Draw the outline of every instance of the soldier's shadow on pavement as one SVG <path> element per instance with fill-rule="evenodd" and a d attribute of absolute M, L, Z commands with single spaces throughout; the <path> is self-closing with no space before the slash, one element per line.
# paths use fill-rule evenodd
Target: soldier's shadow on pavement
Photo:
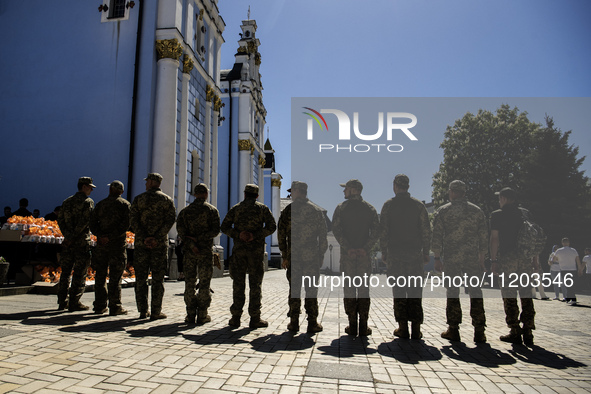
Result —
<path fill-rule="evenodd" d="M 42 317 L 36 318 L 26 318 L 20 323 L 27 325 L 43 325 L 66 326 L 77 325 L 80 321 L 89 320 L 93 320 L 104 317 L 102 315 L 98 315 L 91 312 L 79 313 L 70 313 L 66 311 L 60 311 L 56 314 L 46 315 L 51 317 L 43 318 Z"/>
<path fill-rule="evenodd" d="M 323 354 L 340 358 L 346 358 L 353 357 L 356 355 L 367 355 L 376 353 L 377 349 L 368 348 L 369 342 L 366 337 L 353 337 L 349 335 L 342 335 L 341 337 L 332 341 L 330 346 L 322 346 L 317 349 L 323 353 Z"/>
<path fill-rule="evenodd" d="M 562 354 L 551 352 L 539 346 L 535 345 L 531 348 L 529 348 L 523 345 L 513 345 L 510 353 L 517 359 L 523 362 L 540 365 L 555 369 L 561 369 L 574 368 L 587 367 L 587 365 L 578 361 L 572 359 Z"/>
<path fill-rule="evenodd" d="M 4 313 L 0 314 L 0 320 L 26 320 L 31 318 L 47 316 L 63 315 L 65 311 L 58 311 L 54 309 L 49 310 L 38 310 L 25 312 L 15 313 Z"/>
<path fill-rule="evenodd" d="M 292 332 L 288 331 L 280 335 L 274 334 L 270 334 L 254 339 L 251 343 L 252 348 L 257 351 L 268 353 L 273 353 L 279 351 L 295 351 L 307 349 L 313 347 L 315 343 L 314 339 L 310 335 L 303 333 L 296 335 Z"/>
<path fill-rule="evenodd" d="M 394 341 L 387 343 L 383 343 L 379 345 L 377 350 L 380 355 L 393 358 L 402 363 L 411 364 L 417 364 L 421 361 L 436 361 L 442 358 L 441 352 L 436 348 L 427 344 L 422 340 L 396 339 Z"/>
<path fill-rule="evenodd" d="M 493 348 L 487 343 L 479 344 L 474 348 L 469 348 L 462 342 L 455 342 L 453 343 L 442 347 L 440 351 L 449 358 L 486 367 L 495 368 L 501 365 L 511 365 L 516 363 L 516 360 L 508 354 Z"/>
<path fill-rule="evenodd" d="M 148 320 L 140 320 L 136 318 L 128 318 L 124 319 L 108 320 L 97 321 L 87 324 L 72 325 L 58 329 L 61 331 L 66 332 L 112 332 L 125 331 L 125 328 L 141 324 L 144 324 L 148 322 Z M 98 315 L 95 315 L 97 318 L 102 316 Z"/>
<path fill-rule="evenodd" d="M 184 322 L 177 322 L 173 323 L 165 324 L 160 324 L 149 327 L 145 329 L 140 329 L 126 330 L 128 334 L 132 337 L 172 337 L 180 335 L 181 332 L 192 329 L 194 327 L 186 325 Z M 138 324 L 148 322 L 145 320 L 138 320 Z"/>
<path fill-rule="evenodd" d="M 237 330 L 227 326 L 220 329 L 210 330 L 202 334 L 197 335 L 193 334 L 183 334 L 183 338 L 192 342 L 198 345 L 225 344 L 243 344 L 248 342 L 244 340 L 243 341 L 242 336 L 247 335 L 251 330 L 245 327 Z"/>

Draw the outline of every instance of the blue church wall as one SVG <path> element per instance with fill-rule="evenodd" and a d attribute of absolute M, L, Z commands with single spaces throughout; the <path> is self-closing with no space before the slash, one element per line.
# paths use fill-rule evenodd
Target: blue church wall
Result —
<path fill-rule="evenodd" d="M 0 204 L 17 208 L 20 197 L 26 197 L 30 200 L 29 209 L 39 208 L 43 216 L 76 191 L 77 178 L 81 176 L 92 176 L 97 188 L 91 196 L 97 200 L 104 198 L 108 191 L 107 184 L 116 178 L 127 183 L 135 51 L 139 6 L 131 10 L 129 20 L 102 23 L 96 4 L 71 0 L 60 2 L 60 16 L 55 18 L 55 4 L 50 2 L 5 1 L 0 10 L 0 33 L 3 38 L 3 53 L 0 57 L 0 72 L 3 76 L 0 98 L 0 129 L 2 134 L 3 162 L 0 172 Z M 25 15 L 28 23 L 22 23 Z"/>

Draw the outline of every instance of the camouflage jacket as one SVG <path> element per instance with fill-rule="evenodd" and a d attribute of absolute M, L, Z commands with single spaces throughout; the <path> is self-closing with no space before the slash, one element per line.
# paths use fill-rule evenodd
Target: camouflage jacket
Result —
<path fill-rule="evenodd" d="M 203 199 L 197 199 L 179 213 L 177 220 L 177 231 L 183 242 L 183 249 L 186 254 L 190 250 L 195 246 L 202 253 L 211 253 L 213 245 L 213 240 L 220 232 L 220 219 L 218 210 Z"/>
<path fill-rule="evenodd" d="M 135 233 L 136 243 L 141 242 L 149 237 L 154 237 L 159 242 L 167 242 L 167 235 L 175 221 L 176 217 L 176 210 L 172 199 L 158 188 L 153 188 L 137 196 L 133 201 L 131 205 L 131 227 Z"/>
<path fill-rule="evenodd" d="M 91 215 L 90 222 L 90 229 L 95 236 L 100 237 L 109 237 L 109 242 L 106 247 L 120 248 L 125 246 L 126 231 L 130 228 L 130 202 L 119 196 L 110 196 L 98 202 Z"/>
<path fill-rule="evenodd" d="M 485 215 L 479 207 L 469 202 L 464 198 L 460 198 L 442 206 L 435 212 L 433 220 L 432 249 L 435 254 L 441 254 L 445 259 L 445 263 L 459 263 L 464 262 L 477 264 L 478 260 L 478 256 L 479 252 L 486 253 L 488 250 L 488 229 Z"/>
<path fill-rule="evenodd" d="M 89 226 L 91 214 L 94 207 L 94 201 L 83 192 L 80 191 L 63 201 L 61 209 L 58 216 L 58 224 L 65 239 L 75 245 L 90 245 L 90 231 Z"/>
<path fill-rule="evenodd" d="M 251 249 L 260 247 L 264 247 L 265 238 L 273 233 L 276 229 L 276 223 L 271 212 L 267 206 L 257 201 L 253 198 L 246 198 L 246 199 L 232 207 L 225 217 L 221 225 L 221 231 L 234 240 L 234 249 Z M 239 237 L 242 231 L 247 231 L 253 234 L 254 240 L 250 242 L 241 241 Z"/>
<path fill-rule="evenodd" d="M 352 249 L 365 249 L 368 253 L 378 240 L 379 234 L 379 221 L 377 213 L 374 207 L 363 199 L 360 195 L 355 195 L 338 205 L 333 214 L 332 225 L 333 234 L 339 243 L 341 248 L 345 251 Z"/>
<path fill-rule="evenodd" d="M 385 202 L 382 208 L 380 216 L 380 245 L 382 252 L 388 253 L 388 258 L 393 257 L 397 253 L 421 253 L 428 256 L 430 250 L 431 232 L 431 228 L 427 211 L 425 205 L 420 201 L 410 196 L 409 192 L 400 192 L 394 197 Z"/>
<path fill-rule="evenodd" d="M 326 222 L 322 210 L 306 198 L 301 200 L 295 200 L 284 209 L 278 221 L 278 238 L 279 248 L 284 259 L 291 261 L 293 259 L 304 261 L 313 261 L 321 264 L 322 258 L 328 247 Z"/>

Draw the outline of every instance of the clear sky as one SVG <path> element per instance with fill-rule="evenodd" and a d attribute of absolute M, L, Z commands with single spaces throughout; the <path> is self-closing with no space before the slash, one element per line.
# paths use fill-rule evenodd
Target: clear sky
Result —
<path fill-rule="evenodd" d="M 283 176 L 282 197 L 291 183 L 291 159 L 300 160 L 291 153 L 291 97 L 591 97 L 591 2 L 584 0 L 488 0 L 484 1 L 462 0 L 431 1 L 411 0 L 370 0 L 365 2 L 344 0 L 219 0 L 218 6 L 226 25 L 222 50 L 222 69 L 232 67 L 239 37 L 241 21 L 247 18 L 248 8 L 259 26 L 256 35 L 260 42 L 263 95 L 271 141 L 276 153 L 276 170 Z M 418 199 L 431 201 L 431 177 L 443 155 L 439 147 L 447 124 L 442 124 L 439 130 L 430 130 L 428 147 L 421 153 L 430 158 L 418 172 L 424 186 L 410 190 Z M 562 131 L 573 129 L 570 142 L 578 146 L 584 155 L 591 146 L 590 122 L 568 120 L 569 111 L 549 112 Z M 543 122 L 543 114 L 529 112 L 531 121 Z M 591 177 L 591 157 L 582 166 Z M 448 117 L 450 123 L 464 115 L 461 111 Z M 493 110 L 508 100 L 500 99 L 487 109 Z M 591 101 L 582 101 L 583 108 Z"/>

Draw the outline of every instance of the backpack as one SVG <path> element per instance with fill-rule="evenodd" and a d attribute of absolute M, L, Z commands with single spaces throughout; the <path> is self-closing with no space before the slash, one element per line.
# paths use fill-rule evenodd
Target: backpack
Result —
<path fill-rule="evenodd" d="M 520 255 L 527 258 L 532 258 L 539 255 L 542 251 L 545 245 L 547 237 L 546 236 L 543 229 L 537 224 L 530 220 L 527 216 L 526 212 L 522 210 L 523 223 L 522 223 L 517 236 L 517 250 Z"/>

